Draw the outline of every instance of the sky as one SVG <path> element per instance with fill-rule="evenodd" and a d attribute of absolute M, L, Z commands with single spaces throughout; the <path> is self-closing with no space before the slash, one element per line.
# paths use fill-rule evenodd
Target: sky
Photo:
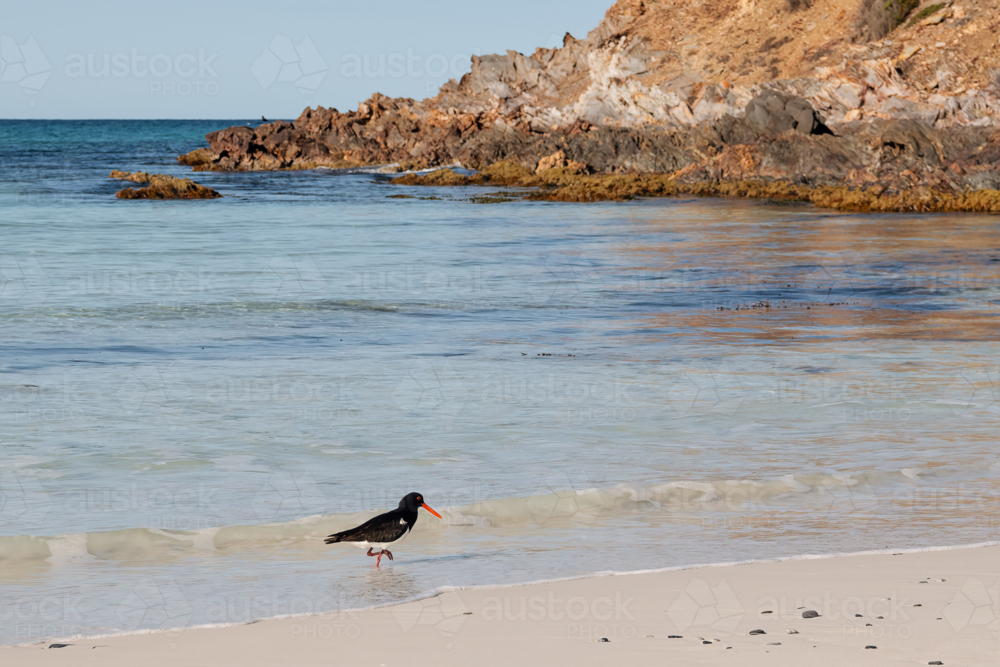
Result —
<path fill-rule="evenodd" d="M 0 118 L 37 119 L 216 119 L 295 118 L 307 106 L 321 105 L 350 111 L 374 92 L 420 99 L 433 95 L 441 84 L 468 71 L 471 56 L 514 50 L 530 54 L 538 46 L 558 46 L 567 31 L 580 39 L 596 26 L 614 0 L 506 0 L 501 3 L 477 3 L 466 0 L 351 2 L 280 2 L 257 0 L 234 2 L 175 0 L 164 3 L 80 2 L 76 0 L 11 0 L 0 13 Z"/>

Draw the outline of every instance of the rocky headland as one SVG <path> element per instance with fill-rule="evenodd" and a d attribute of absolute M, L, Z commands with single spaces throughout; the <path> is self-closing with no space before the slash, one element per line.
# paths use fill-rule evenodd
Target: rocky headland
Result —
<path fill-rule="evenodd" d="M 1000 28 L 1000 0 L 716 0 L 619 0 L 585 40 L 566 35 L 562 48 L 472 58 L 471 72 L 444 85 L 436 97 L 421 101 L 374 95 L 353 111 L 309 107 L 294 122 L 278 121 L 255 127 L 231 127 L 207 135 L 208 145 L 178 159 L 196 170 L 277 170 L 385 165 L 398 172 L 458 165 L 508 176 L 475 181 L 541 188 L 539 197 L 575 201 L 679 193 L 782 197 L 860 210 L 977 210 L 1000 212 Z M 476 180 L 453 173 L 407 178 L 401 184 L 464 184 Z"/>

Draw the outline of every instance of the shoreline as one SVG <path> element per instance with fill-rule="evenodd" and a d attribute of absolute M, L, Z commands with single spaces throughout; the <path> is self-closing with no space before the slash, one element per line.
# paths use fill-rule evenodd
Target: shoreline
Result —
<path fill-rule="evenodd" d="M 414 172 L 392 179 L 395 186 L 446 187 L 487 186 L 525 188 L 532 190 L 525 193 L 502 191 L 477 198 L 478 203 L 500 203 L 506 201 L 537 201 L 583 203 L 630 200 L 640 198 L 709 197 L 727 199 L 770 200 L 808 204 L 840 211 L 867 213 L 969 213 L 1000 214 L 1000 191 L 987 189 L 973 190 L 958 193 L 926 188 L 892 192 L 881 186 L 861 187 L 798 184 L 781 180 L 692 180 L 690 169 L 669 173 L 593 175 L 582 169 L 560 167 L 534 172 L 513 160 L 496 163 L 473 175 L 466 176 L 447 168 L 426 172 Z"/>
<path fill-rule="evenodd" d="M 956 661 L 955 642 L 968 647 L 969 655 L 1000 656 L 997 589 L 1000 585 L 1000 541 L 973 544 L 869 551 L 844 554 L 804 554 L 773 559 L 687 565 L 651 570 L 597 572 L 563 578 L 511 584 L 454 587 L 445 585 L 395 604 L 331 612 L 288 615 L 240 623 L 218 624 L 55 639 L 0 647 L 8 664 L 42 665 L 64 664 L 67 656 L 76 664 L 126 665 L 142 659 L 153 664 L 273 664 L 277 656 L 293 656 L 299 664 L 318 664 L 334 644 L 353 655 L 371 651 L 386 654 L 376 660 L 359 660 L 358 664 L 400 664 L 398 658 L 410 655 L 404 664 L 457 664 L 467 662 L 487 642 L 511 659 L 522 659 L 521 650 L 571 652 L 584 664 L 606 664 L 608 658 L 593 645 L 610 643 L 619 659 L 640 658 L 655 644 L 657 653 L 678 656 L 705 650 L 696 664 L 784 664 L 785 657 L 814 664 L 841 664 L 854 639 L 866 638 L 864 646 L 884 644 L 879 650 L 852 647 L 879 664 L 917 650 L 928 654 L 922 664 L 986 664 Z M 799 618 L 799 606 L 824 606 L 818 618 Z M 869 567 L 868 577 L 844 576 L 846 566 Z M 769 577 L 779 581 L 772 596 L 759 586 Z M 219 649 L 225 651 L 204 663 L 194 657 Z M 872 610 L 892 609 L 892 616 L 872 618 Z M 848 618 L 847 603 L 862 612 L 861 617 Z M 369 577 L 393 576 L 390 567 Z M 930 604 L 918 603 L 913 595 L 923 596 Z M 966 615 L 965 599 L 975 608 Z M 527 633 L 532 641 L 516 641 Z M 66 644 L 54 652 L 47 647 Z M 761 637 L 749 632 L 764 629 Z"/>

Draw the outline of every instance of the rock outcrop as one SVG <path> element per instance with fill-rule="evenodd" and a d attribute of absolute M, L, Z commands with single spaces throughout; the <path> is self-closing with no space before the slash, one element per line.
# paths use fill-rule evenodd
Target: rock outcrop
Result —
<path fill-rule="evenodd" d="M 209 199 L 218 198 L 223 195 L 212 189 L 195 183 L 189 179 L 180 179 L 169 175 L 140 172 L 131 173 L 117 170 L 113 170 L 109 177 L 146 185 L 141 188 L 128 188 L 118 191 L 115 196 L 120 199 Z"/>
<path fill-rule="evenodd" d="M 180 158 L 196 170 L 262 170 L 393 165 L 401 171 L 459 163 L 475 170 L 510 159 L 535 172 L 572 164 L 579 173 L 675 173 L 681 183 L 693 179 L 781 181 L 804 185 L 878 186 L 890 194 L 922 187 L 956 193 L 971 189 L 1000 188 L 995 166 L 1000 146 L 1000 0 L 737 0 L 692 3 L 688 0 L 619 0 L 585 40 L 566 35 L 562 48 L 472 58 L 471 71 L 428 100 L 392 99 L 377 94 L 349 113 L 321 107 L 306 109 L 298 119 L 222 130 L 208 135 L 209 147 Z"/>

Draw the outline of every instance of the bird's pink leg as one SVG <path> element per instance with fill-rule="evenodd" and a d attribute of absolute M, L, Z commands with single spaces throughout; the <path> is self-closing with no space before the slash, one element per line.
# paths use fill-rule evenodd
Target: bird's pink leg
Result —
<path fill-rule="evenodd" d="M 375 568 L 378 569 L 383 552 L 381 550 L 377 556 Z"/>
<path fill-rule="evenodd" d="M 376 556 L 377 554 L 372 553 L 372 548 L 369 548 L 368 553 L 367 551 L 367 556 L 372 557 Z"/>
<path fill-rule="evenodd" d="M 393 557 L 390 551 L 388 550 L 384 550 L 385 556 L 386 554 L 391 562 L 393 559 Z"/>

